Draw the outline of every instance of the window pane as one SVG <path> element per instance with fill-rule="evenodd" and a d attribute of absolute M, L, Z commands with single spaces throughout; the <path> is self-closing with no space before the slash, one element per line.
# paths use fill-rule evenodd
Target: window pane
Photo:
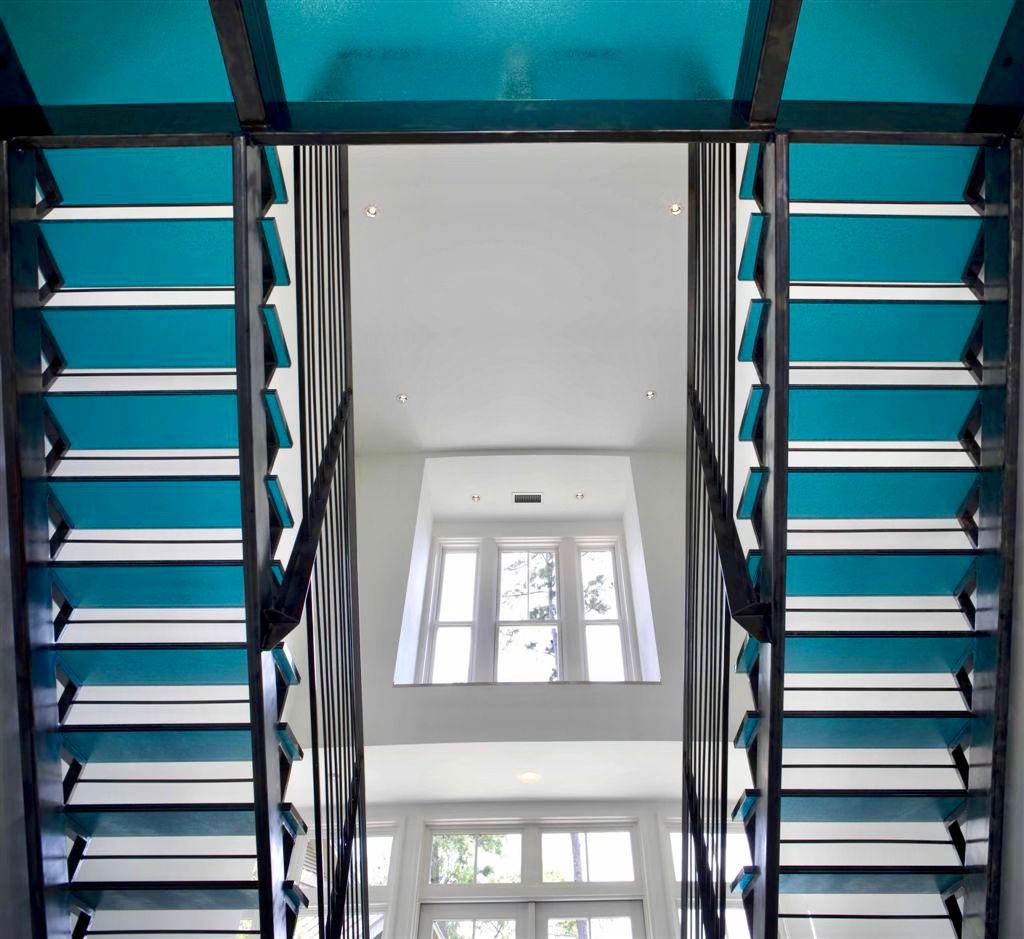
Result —
<path fill-rule="evenodd" d="M 472 920 L 435 920 L 432 924 L 432 939 L 474 939 L 474 924 Z"/>
<path fill-rule="evenodd" d="M 471 627 L 442 627 L 437 629 L 435 642 L 431 681 L 436 684 L 455 683 L 464 683 L 468 681 L 471 643 Z"/>
<path fill-rule="evenodd" d="M 499 622 L 547 621 L 556 620 L 558 616 L 556 551 L 501 551 Z"/>
<path fill-rule="evenodd" d="M 634 872 L 632 852 L 632 840 L 629 832 L 590 832 L 586 834 L 587 842 L 590 881 L 617 882 L 634 881 Z"/>
<path fill-rule="evenodd" d="M 458 833 L 433 834 L 431 851 L 430 884 L 472 884 L 475 880 L 475 835 Z M 470 936 L 472 926 L 470 922 Z"/>
<path fill-rule="evenodd" d="M 682 848 L 683 836 L 681 831 L 674 831 L 670 833 L 670 839 L 674 877 L 676 883 L 681 882 L 682 878 Z"/>
<path fill-rule="evenodd" d="M 477 555 L 475 551 L 444 551 L 443 556 L 443 565 L 440 596 L 438 610 L 438 622 L 472 622 L 474 618 L 474 607 Z"/>
<path fill-rule="evenodd" d="M 632 939 L 632 925 L 629 917 L 594 917 L 563 920 L 548 919 L 547 934 L 548 939 L 620 939 Z"/>
<path fill-rule="evenodd" d="M 476 883 L 521 883 L 521 834 L 497 834 L 483 833 L 478 836 L 476 870 Z"/>
<path fill-rule="evenodd" d="M 501 552 L 499 621 L 525 621 L 528 617 L 528 552 Z"/>
<path fill-rule="evenodd" d="M 629 917 L 595 917 L 590 919 L 590 939 L 632 939 L 632 925 Z"/>
<path fill-rule="evenodd" d="M 586 882 L 588 878 L 585 834 L 574 832 L 544 832 L 542 836 L 542 865 L 544 882 Z"/>
<path fill-rule="evenodd" d="M 613 620 L 619 618 L 616 589 L 614 559 L 614 552 L 610 549 L 580 551 L 580 556 L 584 614 L 586 620 Z"/>
<path fill-rule="evenodd" d="M 367 837 L 368 882 L 370 886 L 387 887 L 390 864 L 392 844 L 392 835 L 375 836 L 371 835 Z"/>
<path fill-rule="evenodd" d="M 625 677 L 620 628 L 618 624 L 598 623 L 591 623 L 586 625 L 586 650 L 589 681 L 623 681 Z"/>
<path fill-rule="evenodd" d="M 476 920 L 475 924 L 474 939 L 515 939 L 516 933 L 516 924 L 514 920 Z"/>
<path fill-rule="evenodd" d="M 558 628 L 554 626 L 503 627 L 499 628 L 497 671 L 497 682 L 549 682 L 558 680 Z"/>
<path fill-rule="evenodd" d="M 529 556 L 529 620 L 553 620 L 558 618 L 557 601 L 556 566 L 555 554 L 552 550 L 542 552 L 531 552 Z"/>

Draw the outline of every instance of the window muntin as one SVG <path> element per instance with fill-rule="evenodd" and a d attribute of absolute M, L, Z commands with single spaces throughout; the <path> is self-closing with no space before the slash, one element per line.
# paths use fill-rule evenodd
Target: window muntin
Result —
<path fill-rule="evenodd" d="M 459 832 L 433 832 L 431 840 L 429 882 L 433 885 L 498 884 L 522 883 L 522 833 L 490 832 L 473 833 Z"/>
<path fill-rule="evenodd" d="M 634 882 L 636 878 L 634 865 L 632 836 L 630 831 L 593 830 L 589 831 L 546 831 L 542 833 L 542 858 L 543 882 L 550 883 Z"/>

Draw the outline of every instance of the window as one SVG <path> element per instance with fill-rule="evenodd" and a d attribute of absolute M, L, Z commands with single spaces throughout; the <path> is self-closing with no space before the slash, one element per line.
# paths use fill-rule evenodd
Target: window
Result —
<path fill-rule="evenodd" d="M 518 833 L 473 833 L 450 832 L 432 834 L 430 865 L 430 883 L 436 885 L 499 884 L 520 883 L 522 878 L 522 836 Z"/>
<path fill-rule="evenodd" d="M 516 939 L 516 921 L 511 919 L 460 919 L 458 920 L 432 920 L 432 939 Z"/>
<path fill-rule="evenodd" d="M 563 832 L 544 832 L 542 836 L 542 855 L 543 879 L 545 883 L 588 882 L 633 882 L 635 878 L 633 859 L 632 839 L 629 831 L 567 831 Z"/>
<path fill-rule="evenodd" d="M 488 538 L 439 540 L 434 546 L 431 587 L 424 605 L 426 612 L 418 673 L 422 682 L 437 684 L 584 681 L 621 682 L 638 678 L 636 640 L 618 537 L 563 538 L 546 540 Z"/>
<path fill-rule="evenodd" d="M 473 622 L 477 619 L 475 609 L 478 554 L 477 550 L 446 548 L 440 554 L 439 584 L 434 615 L 434 644 L 431 683 L 463 683 L 469 680 Z"/>
<path fill-rule="evenodd" d="M 559 614 L 557 563 L 557 548 L 542 550 L 503 550 L 499 552 L 499 597 L 497 657 L 497 682 L 535 682 L 556 681 L 559 677 Z"/>
<path fill-rule="evenodd" d="M 625 663 L 623 651 L 615 557 L 613 547 L 585 548 L 579 552 L 580 578 L 585 629 L 587 676 L 590 681 L 623 681 L 625 677 Z"/>

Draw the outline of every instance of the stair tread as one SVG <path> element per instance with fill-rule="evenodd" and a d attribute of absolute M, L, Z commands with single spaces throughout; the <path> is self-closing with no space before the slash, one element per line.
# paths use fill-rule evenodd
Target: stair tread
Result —
<path fill-rule="evenodd" d="M 924 749 L 947 748 L 958 742 L 969 727 L 972 719 L 970 713 L 963 711 L 808 711 L 786 711 L 783 716 L 783 747 L 799 749 Z M 760 719 L 756 712 L 748 712 L 741 722 L 734 741 L 736 747 L 745 748 L 752 742 Z"/>
<path fill-rule="evenodd" d="M 195 643 L 141 643 L 137 644 L 117 643 L 67 643 L 59 645 L 55 654 L 57 663 L 77 686 L 186 685 L 248 685 L 247 651 L 244 643 L 231 644 Z M 298 677 L 288 653 L 280 647 L 273 651 L 275 661 L 288 684 L 297 684 Z"/>
<path fill-rule="evenodd" d="M 135 148 L 114 148 L 60 149 L 47 151 L 47 161 L 62 193 L 64 206 L 186 205 L 230 205 L 232 201 L 232 176 L 231 149 L 227 147 L 169 147 Z M 284 202 L 285 192 L 280 165 L 275 148 L 269 146 L 265 151 L 275 190 L 275 202 Z"/>
<path fill-rule="evenodd" d="M 248 724 L 158 724 L 136 725 L 94 725 L 78 724 L 62 727 L 60 734 L 64 746 L 70 754 L 83 763 L 182 762 L 246 762 L 252 759 L 252 727 Z M 279 741 L 292 759 L 300 759 L 302 751 L 287 725 L 278 725 L 277 732 Z"/>
<path fill-rule="evenodd" d="M 92 563 L 72 564 L 58 562 L 52 566 L 53 581 L 74 608 L 220 608 L 241 607 L 244 603 L 243 569 L 241 563 L 201 564 L 180 564 L 158 563 L 141 565 Z"/>
<path fill-rule="evenodd" d="M 982 224 L 979 216 L 895 215 L 790 214 L 790 278 L 792 283 L 868 283 L 959 284 Z M 753 281 L 760 248 L 764 216 L 754 215 L 748 228 L 740 265 L 740 280 Z"/>
<path fill-rule="evenodd" d="M 977 152 L 976 148 L 949 146 L 908 147 L 903 145 L 794 143 L 790 147 L 790 197 L 792 201 L 821 202 L 883 203 L 888 202 L 961 203 Z M 761 149 L 760 145 L 753 145 L 748 149 L 740 193 L 741 198 L 752 199 L 754 176 Z"/>
<path fill-rule="evenodd" d="M 908 894 L 943 894 L 955 888 L 964 877 L 964 868 L 956 866 L 886 867 L 779 865 L 779 884 L 781 892 L 790 893 L 844 894 L 853 893 Z"/>
<path fill-rule="evenodd" d="M 234 239 L 233 220 L 229 218 L 148 219 L 78 219 L 40 222 L 40 227 L 66 288 L 170 288 L 193 287 L 228 288 L 234 285 Z M 272 219 L 263 219 L 262 226 L 277 284 L 289 283 L 276 225 Z"/>
<path fill-rule="evenodd" d="M 234 803 L 144 804 L 124 805 L 96 804 L 80 804 L 65 806 L 63 820 L 74 832 L 89 837 L 242 836 L 255 834 L 255 802 Z M 283 816 L 296 831 L 306 831 L 305 822 L 289 802 L 281 806 Z"/>
<path fill-rule="evenodd" d="M 787 631 L 785 665 L 787 673 L 928 673 L 955 672 L 974 649 L 976 635 L 972 630 L 905 633 L 880 631 L 870 632 L 809 632 Z"/>

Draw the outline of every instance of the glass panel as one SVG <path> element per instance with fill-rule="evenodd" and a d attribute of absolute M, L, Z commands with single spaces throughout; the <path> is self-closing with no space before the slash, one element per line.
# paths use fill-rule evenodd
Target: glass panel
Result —
<path fill-rule="evenodd" d="M 474 939 L 515 939 L 516 933 L 516 924 L 514 920 L 477 920 L 474 924 Z"/>
<path fill-rule="evenodd" d="M 748 0 L 680 3 L 676 0 L 627 0 L 588 3 L 571 0 L 523 5 L 455 0 L 372 0 L 356 3 L 300 2 L 296 0 L 268 0 L 267 4 L 287 96 L 290 101 L 323 101 L 547 99 L 603 100 L 642 99 L 729 99 L 733 95 L 747 15 Z"/>
<path fill-rule="evenodd" d="M 0 0 L 0 14 L 39 102 L 45 106 L 74 105 L 193 103 L 232 102 L 231 92 L 207 0 L 45 0 Z"/>
<path fill-rule="evenodd" d="M 556 551 L 501 551 L 499 622 L 511 622 L 553 620 L 558 619 Z"/>
<path fill-rule="evenodd" d="M 635 880 L 632 853 L 632 840 L 629 832 L 605 832 L 590 832 L 586 834 L 587 843 L 590 880 L 602 882 L 626 882 Z"/>
<path fill-rule="evenodd" d="M 437 629 L 435 641 L 431 680 L 434 684 L 464 683 L 468 681 L 471 644 L 471 627 L 442 627 Z"/>
<path fill-rule="evenodd" d="M 472 834 L 456 833 L 433 834 L 431 851 L 430 884 L 471 884 L 475 882 L 476 836 Z"/>
<path fill-rule="evenodd" d="M 553 620 L 558 618 L 555 553 L 551 551 L 544 552 L 531 552 L 529 558 L 529 620 Z"/>
<path fill-rule="evenodd" d="M 554 626 L 504 626 L 499 628 L 499 638 L 497 668 L 497 682 L 552 682 L 558 680 L 558 628 Z"/>
<path fill-rule="evenodd" d="M 476 577 L 477 553 L 473 551 L 463 551 L 445 550 L 443 554 L 443 565 L 438 613 L 438 622 L 472 622 L 474 618 L 474 608 Z"/>
<path fill-rule="evenodd" d="M 674 878 L 676 882 L 681 882 L 682 878 L 682 846 L 683 836 L 681 831 L 670 832 L 670 843 L 671 847 Z"/>
<path fill-rule="evenodd" d="M 633 939 L 632 924 L 629 917 L 594 917 L 589 919 L 584 918 L 556 920 L 548 919 L 547 935 L 548 939 Z"/>
<path fill-rule="evenodd" d="M 588 677 L 592 681 L 623 681 L 625 677 L 620 628 L 618 624 L 600 623 L 591 623 L 586 625 L 586 645 Z"/>
<path fill-rule="evenodd" d="M 499 621 L 524 621 L 528 619 L 528 552 L 501 552 Z"/>
<path fill-rule="evenodd" d="M 542 837 L 542 865 L 544 882 L 586 882 L 588 878 L 586 845 L 586 834 L 577 832 L 543 832 Z"/>
<path fill-rule="evenodd" d="M 432 924 L 432 939 L 474 939 L 474 922 L 470 920 L 435 920 Z"/>
<path fill-rule="evenodd" d="M 586 620 L 615 620 L 619 617 L 615 575 L 614 554 L 612 549 L 580 551 L 580 557 L 584 614 Z"/>
<path fill-rule="evenodd" d="M 886 0 L 805 0 L 802 6 L 784 89 L 785 100 L 908 102 L 972 105 L 976 99 L 1012 5 L 1012 0 L 946 0 L 929 3 Z M 786 120 L 783 106 L 779 122 Z"/>
<path fill-rule="evenodd" d="M 370 886 L 387 887 L 390 864 L 393 836 L 389 835 L 372 835 L 367 837 L 368 882 Z"/>
<path fill-rule="evenodd" d="M 518 834 L 499 834 L 483 833 L 478 836 L 476 867 L 476 883 L 521 883 L 522 860 L 521 853 L 522 836 Z"/>

